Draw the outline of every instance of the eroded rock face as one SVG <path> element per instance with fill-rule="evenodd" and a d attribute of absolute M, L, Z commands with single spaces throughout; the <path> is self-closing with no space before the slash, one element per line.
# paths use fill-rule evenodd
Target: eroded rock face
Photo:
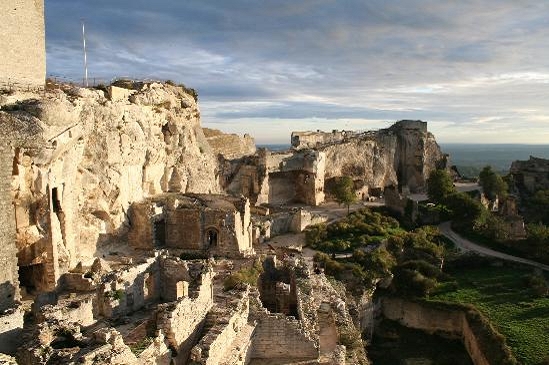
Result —
<path fill-rule="evenodd" d="M 16 212 L 17 238 L 19 265 L 25 267 L 20 279 L 23 285 L 31 285 L 38 289 L 52 288 L 59 275 L 80 261 L 92 260 L 101 244 L 124 234 L 128 227 L 127 210 L 131 203 L 162 192 L 219 193 L 220 189 L 216 176 L 217 162 L 200 126 L 200 112 L 194 99 L 180 88 L 166 84 L 153 83 L 140 85 L 132 93 L 111 92 L 112 100 L 106 97 L 103 91 L 84 89 L 55 89 L 42 96 L 10 106 L 3 105 L 9 116 L 41 127 L 46 147 L 13 149 L 13 168 L 12 191 Z"/>
<path fill-rule="evenodd" d="M 350 176 L 354 179 L 363 181 L 365 185 L 371 188 L 382 188 L 392 185 L 406 186 L 413 192 L 423 191 L 426 186 L 426 180 L 433 169 L 445 167 L 445 157 L 432 134 L 427 131 L 427 123 L 419 121 L 399 121 L 389 128 L 374 132 L 369 132 L 358 134 L 350 134 L 336 143 L 319 144 L 315 148 L 326 153 L 325 179 L 341 176 Z"/>
<path fill-rule="evenodd" d="M 520 194 L 525 195 L 532 194 L 539 190 L 549 189 L 549 159 L 538 158 L 530 156 L 529 160 L 523 161 L 514 161 L 511 166 L 510 173 L 512 176 L 515 184 L 514 188 L 516 188 Z"/>

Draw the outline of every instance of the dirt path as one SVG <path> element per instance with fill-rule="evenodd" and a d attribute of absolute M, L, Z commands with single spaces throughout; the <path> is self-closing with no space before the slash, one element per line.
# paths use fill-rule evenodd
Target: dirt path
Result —
<path fill-rule="evenodd" d="M 446 222 L 439 225 L 438 227 L 441 233 L 455 243 L 458 248 L 464 251 L 471 251 L 476 252 L 482 255 L 489 256 L 509 261 L 525 264 L 542 270 L 549 271 L 549 265 L 545 265 L 534 261 L 514 256 L 493 250 L 476 244 L 461 236 L 451 229 L 451 222 Z"/>

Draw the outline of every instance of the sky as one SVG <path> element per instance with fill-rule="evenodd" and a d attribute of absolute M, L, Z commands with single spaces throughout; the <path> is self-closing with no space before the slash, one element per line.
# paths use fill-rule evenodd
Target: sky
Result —
<path fill-rule="evenodd" d="M 47 75 L 62 79 L 82 81 L 83 63 L 81 20 L 85 21 L 89 78 L 97 83 L 123 77 L 146 79 L 172 80 L 197 89 L 203 126 L 239 134 L 250 133 L 258 144 L 289 143 L 291 131 L 316 130 L 368 130 L 384 128 L 401 119 L 422 119 L 441 143 L 549 143 L 549 1 L 403 0 L 126 0 L 46 0 Z"/>

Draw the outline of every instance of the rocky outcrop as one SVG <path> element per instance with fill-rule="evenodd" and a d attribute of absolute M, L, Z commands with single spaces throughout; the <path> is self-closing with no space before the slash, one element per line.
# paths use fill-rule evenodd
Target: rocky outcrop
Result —
<path fill-rule="evenodd" d="M 125 234 L 128 224 L 127 211 L 131 203 L 162 192 L 218 193 L 220 189 L 216 176 L 217 161 L 200 127 L 200 113 L 194 98 L 179 87 L 158 83 L 130 84 L 131 93 L 113 86 L 108 98 L 102 90 L 82 89 L 62 86 L 31 99 L 3 105 L 0 122 L 5 123 L 15 120 L 19 124 L 35 126 L 46 146 L 38 148 L 24 146 L 11 148 L 12 193 L 15 209 L 19 266 L 24 267 L 19 278 L 23 286 L 45 289 L 52 288 L 61 274 L 80 261 L 91 260 L 103 243 Z"/>
<path fill-rule="evenodd" d="M 204 128 L 203 130 L 207 141 L 216 155 L 221 155 L 226 159 L 235 159 L 247 156 L 252 155 L 256 152 L 256 148 L 254 140 L 249 134 L 245 134 L 241 137 L 235 134 L 226 134 L 219 130 Z"/>
<path fill-rule="evenodd" d="M 514 161 L 511 166 L 510 173 L 515 184 L 515 187 L 521 195 L 527 195 L 535 193 L 538 190 L 542 190 L 549 189 L 549 159 L 538 158 L 530 156 L 529 160 L 523 161 Z"/>
<path fill-rule="evenodd" d="M 371 188 L 383 188 L 391 185 L 406 186 L 413 192 L 424 191 L 429 173 L 436 168 L 445 168 L 445 157 L 432 134 L 427 131 L 427 123 L 419 121 L 399 121 L 389 128 L 373 132 L 346 134 L 344 138 L 334 143 L 318 144 L 315 148 L 326 153 L 326 180 L 340 176 L 351 176 L 355 180 L 360 180 L 367 186 Z"/>

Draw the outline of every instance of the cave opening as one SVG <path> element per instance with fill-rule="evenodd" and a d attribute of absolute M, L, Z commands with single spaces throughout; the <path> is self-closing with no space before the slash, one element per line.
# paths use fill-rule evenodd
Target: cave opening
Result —
<path fill-rule="evenodd" d="M 58 194 L 58 188 L 56 187 L 52 189 L 51 196 L 53 210 L 56 214 L 61 212 L 61 205 Z"/>
<path fill-rule="evenodd" d="M 216 229 L 212 228 L 211 228 L 206 231 L 207 246 L 210 247 L 214 247 L 218 245 L 218 233 Z"/>
<path fill-rule="evenodd" d="M 45 277 L 46 273 L 44 264 L 36 264 L 32 265 L 19 266 L 18 271 L 19 277 L 20 287 L 24 288 L 27 294 L 34 294 L 38 288 L 40 290 L 40 285 L 38 284 L 41 278 Z"/>

